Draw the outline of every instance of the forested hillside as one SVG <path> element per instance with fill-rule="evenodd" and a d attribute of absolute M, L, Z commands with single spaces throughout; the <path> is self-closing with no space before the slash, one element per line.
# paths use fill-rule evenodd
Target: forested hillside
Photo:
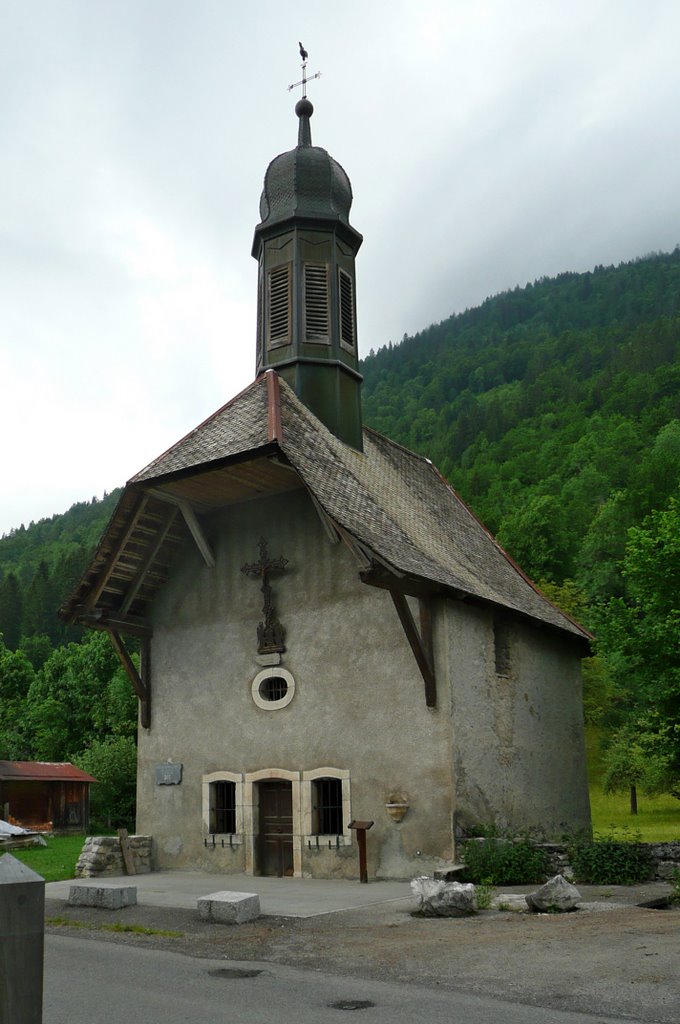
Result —
<path fill-rule="evenodd" d="M 53 647 L 80 636 L 80 630 L 69 630 L 56 618 L 56 611 L 69 591 L 81 576 L 120 495 L 118 490 L 99 500 L 74 504 L 69 511 L 15 529 L 0 539 L 0 631 L 8 648 L 15 649 L 21 638 L 41 636 L 49 642 L 41 642 L 40 650 L 44 653 Z M 36 648 L 35 658 L 40 657 Z"/>
<path fill-rule="evenodd" d="M 680 249 L 618 266 L 542 280 L 496 297 L 370 356 L 363 362 L 365 423 L 432 459 L 516 560 L 553 600 L 596 632 L 596 657 L 584 663 L 586 716 L 605 736 L 605 785 L 613 789 L 632 787 L 680 795 L 680 644 Z M 134 697 L 105 636 L 69 634 L 55 613 L 83 569 L 119 495 L 114 492 L 103 500 L 75 505 L 69 512 L 18 529 L 0 540 L 0 661 L 0 757 L 78 758 L 82 765 L 112 783 L 101 813 L 127 824 L 134 793 Z"/>
<path fill-rule="evenodd" d="M 680 248 L 673 252 L 583 274 L 568 273 L 502 294 L 369 357 L 363 362 L 365 422 L 401 443 L 430 457 L 529 575 L 538 580 L 577 579 L 591 602 L 623 593 L 620 571 L 628 529 L 652 510 L 663 507 L 677 488 L 680 468 Z"/>

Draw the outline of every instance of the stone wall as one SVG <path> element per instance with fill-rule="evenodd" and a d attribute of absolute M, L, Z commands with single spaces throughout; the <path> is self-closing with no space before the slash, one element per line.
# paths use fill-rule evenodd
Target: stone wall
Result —
<path fill-rule="evenodd" d="M 650 880 L 661 881 L 671 881 L 675 873 L 680 871 L 680 840 L 662 843 L 644 843 L 640 845 L 648 849 L 651 855 L 651 869 Z M 568 846 L 564 844 L 552 843 L 536 843 L 537 847 L 545 851 L 548 857 L 549 865 L 549 871 L 553 874 L 561 874 L 568 879 L 572 879 L 573 873 L 569 860 Z M 477 842 L 484 842 L 484 839 L 476 839 L 458 840 L 457 845 L 458 858 L 464 862 L 464 850 L 466 843 Z"/>
<path fill-rule="evenodd" d="M 79 878 L 126 874 L 118 836 L 97 836 L 87 837 L 75 868 L 75 877 Z M 137 875 L 148 873 L 152 871 L 152 836 L 134 835 L 128 838 Z"/>

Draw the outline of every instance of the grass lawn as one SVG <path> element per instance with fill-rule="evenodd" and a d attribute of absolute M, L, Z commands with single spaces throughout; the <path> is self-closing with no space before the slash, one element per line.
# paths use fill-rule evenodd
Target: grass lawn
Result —
<path fill-rule="evenodd" d="M 624 827 L 634 833 L 639 833 L 643 842 L 654 842 L 680 840 L 680 801 L 670 796 L 647 797 L 638 791 L 638 814 L 633 816 L 630 812 L 629 797 L 627 793 L 604 795 L 601 784 L 597 783 L 590 787 L 591 808 L 594 832 L 607 834 L 613 824 L 618 831 Z"/>
<path fill-rule="evenodd" d="M 638 790 L 638 815 L 630 814 L 630 801 L 628 791 L 605 795 L 602 786 L 602 769 L 599 734 L 596 728 L 586 726 L 586 742 L 590 788 L 590 799 L 594 832 L 607 834 L 613 825 L 617 830 L 626 829 L 639 834 L 643 842 L 655 842 L 680 840 L 680 801 L 669 795 L 650 797 Z"/>
<path fill-rule="evenodd" d="M 10 851 L 12 855 L 44 878 L 48 882 L 73 878 L 76 863 L 84 843 L 84 834 L 66 836 L 46 837 L 47 847 L 39 846 Z"/>

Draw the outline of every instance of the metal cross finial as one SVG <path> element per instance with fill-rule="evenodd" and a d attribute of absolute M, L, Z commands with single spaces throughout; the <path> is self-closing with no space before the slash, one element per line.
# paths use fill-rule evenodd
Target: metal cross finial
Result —
<path fill-rule="evenodd" d="M 264 538 L 260 538 L 259 544 L 260 558 L 258 562 L 244 564 L 241 568 L 241 572 L 248 576 L 259 577 L 262 582 L 261 591 L 263 595 L 263 621 L 259 623 L 257 628 L 258 644 L 258 653 L 262 654 L 285 651 L 285 632 L 281 624 L 276 617 L 269 578 L 272 573 L 283 571 L 288 563 L 287 558 L 270 558 L 268 554 L 267 543 Z"/>
<path fill-rule="evenodd" d="M 301 42 L 299 42 L 299 50 L 302 61 L 302 79 L 298 82 L 292 84 L 288 86 L 288 91 L 292 91 L 296 87 L 302 86 L 302 97 L 306 99 L 307 93 L 307 82 L 321 77 L 321 72 L 317 72 L 308 79 L 306 72 L 307 67 L 308 53 Z"/>

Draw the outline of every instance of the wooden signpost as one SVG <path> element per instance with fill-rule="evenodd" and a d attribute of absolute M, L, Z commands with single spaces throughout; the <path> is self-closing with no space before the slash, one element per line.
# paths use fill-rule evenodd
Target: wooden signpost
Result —
<path fill-rule="evenodd" d="M 374 821 L 362 820 L 354 820 L 349 824 L 349 828 L 356 831 L 359 854 L 359 863 L 360 883 L 368 883 L 366 848 L 366 832 L 374 825 Z"/>

